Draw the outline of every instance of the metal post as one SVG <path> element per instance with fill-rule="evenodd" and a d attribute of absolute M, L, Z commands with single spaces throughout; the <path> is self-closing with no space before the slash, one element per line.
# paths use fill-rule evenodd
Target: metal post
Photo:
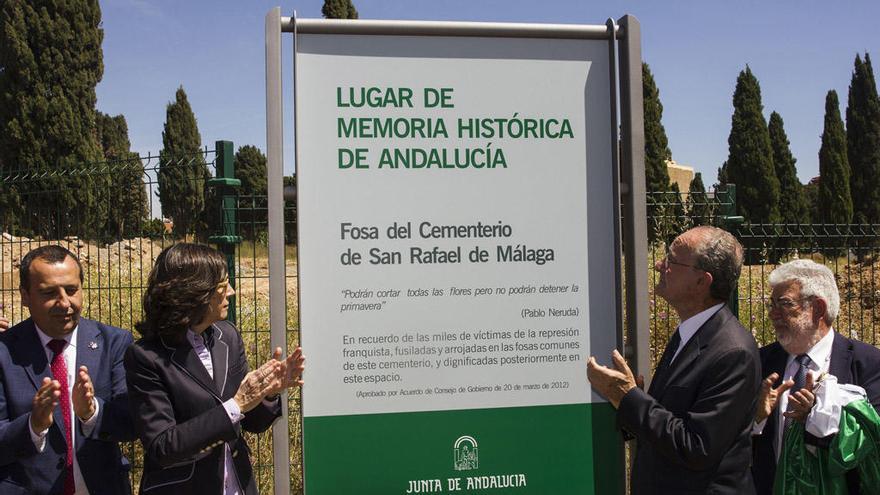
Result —
<path fill-rule="evenodd" d="M 642 374 L 649 378 L 650 364 L 650 349 L 647 252 L 647 230 L 645 196 L 644 122 L 643 109 L 642 72 L 640 23 L 634 16 L 626 15 L 617 21 L 624 33 L 620 42 L 621 94 L 622 147 L 621 178 L 622 203 L 624 208 L 623 227 L 626 293 L 625 297 L 627 346 L 626 353 L 635 374 Z"/>
<path fill-rule="evenodd" d="M 215 187 L 219 194 L 221 204 L 220 217 L 220 234 L 209 237 L 209 242 L 217 244 L 226 259 L 229 282 L 234 288 L 236 282 L 235 259 L 235 246 L 241 242 L 241 237 L 237 235 L 237 210 L 235 189 L 241 186 L 241 181 L 235 178 L 234 161 L 234 147 L 232 141 L 215 141 L 216 155 L 216 176 L 208 181 L 209 186 Z M 227 319 L 234 324 L 237 322 L 236 300 L 233 296 L 229 301 L 228 315 Z"/>
<path fill-rule="evenodd" d="M 269 272 L 283 275 L 270 277 L 269 290 L 270 297 L 269 306 L 270 344 L 272 348 L 281 347 L 286 356 L 287 351 L 286 330 L 286 292 L 284 228 L 282 110 L 281 35 L 281 7 L 275 7 L 267 14 L 265 27 L 266 43 L 266 102 L 267 132 L 268 226 L 269 257 L 268 262 Z M 286 391 L 281 397 L 282 411 L 281 418 L 273 424 L 273 474 L 275 495 L 290 494 L 290 469 L 287 396 Z"/>

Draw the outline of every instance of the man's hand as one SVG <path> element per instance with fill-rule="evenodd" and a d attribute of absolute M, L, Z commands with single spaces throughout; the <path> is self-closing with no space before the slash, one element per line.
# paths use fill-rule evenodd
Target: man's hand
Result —
<path fill-rule="evenodd" d="M 95 397 L 94 388 L 86 366 L 80 366 L 76 376 L 72 391 L 72 400 L 74 413 L 80 420 L 84 422 L 92 418 L 96 411 L 94 397 Z"/>
<path fill-rule="evenodd" d="M 624 359 L 615 348 L 612 354 L 612 358 L 616 369 L 612 369 L 598 364 L 592 355 L 588 362 L 587 371 L 588 379 L 597 392 L 609 400 L 613 407 L 618 408 L 620 402 L 625 394 L 637 386 L 632 372 Z"/>
<path fill-rule="evenodd" d="M 41 386 L 36 393 L 32 402 L 32 409 L 30 421 L 32 431 L 38 434 L 49 428 L 53 422 L 52 412 L 59 402 L 61 391 L 59 382 L 44 376 Z"/>
<path fill-rule="evenodd" d="M 280 368 L 284 366 L 277 360 L 272 358 L 257 369 L 250 372 L 246 375 L 234 397 L 242 413 L 248 412 L 258 405 L 264 397 L 277 393 L 276 391 L 281 389 L 282 375 Z"/>
<path fill-rule="evenodd" d="M 783 416 L 787 417 L 799 422 L 804 423 L 815 402 L 815 396 L 812 392 L 814 385 L 814 379 L 812 373 L 807 373 L 805 384 L 804 388 L 796 392 L 790 394 L 788 400 L 788 411 L 784 412 Z"/>
<path fill-rule="evenodd" d="M 777 387 L 773 389 L 773 385 L 779 378 L 779 373 L 772 373 L 763 380 L 759 395 L 755 416 L 754 423 L 760 423 L 766 419 L 770 415 L 777 404 L 780 396 L 794 385 L 794 381 L 790 379 L 783 382 Z"/>

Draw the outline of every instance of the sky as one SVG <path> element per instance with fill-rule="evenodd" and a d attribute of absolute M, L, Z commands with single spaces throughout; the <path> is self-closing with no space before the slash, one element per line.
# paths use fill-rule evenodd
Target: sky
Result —
<path fill-rule="evenodd" d="M 766 120 L 773 110 L 782 115 L 802 183 L 817 175 L 826 92 L 837 90 L 844 113 L 855 56 L 867 52 L 874 56 L 875 74 L 880 60 L 880 1 L 750 0 L 587 1 L 583 0 L 353 0 L 362 19 L 437 20 L 503 22 L 601 24 L 629 13 L 637 17 L 642 27 L 642 57 L 652 68 L 664 108 L 663 120 L 674 160 L 702 172 L 706 185 L 716 182 L 718 167 L 727 159 L 733 95 L 737 75 L 748 65 L 760 82 Z M 237 148 L 250 143 L 265 151 L 265 15 L 272 7 L 281 6 L 281 15 L 320 19 L 323 1 L 231 0 L 101 0 L 104 35 L 104 77 L 97 89 L 99 110 L 112 115 L 123 114 L 127 120 L 133 152 L 157 154 L 161 148 L 165 109 L 180 85 L 185 89 L 197 119 L 203 144 L 213 149 L 215 140 L 232 140 Z M 283 34 L 285 174 L 293 173 L 292 34 Z"/>

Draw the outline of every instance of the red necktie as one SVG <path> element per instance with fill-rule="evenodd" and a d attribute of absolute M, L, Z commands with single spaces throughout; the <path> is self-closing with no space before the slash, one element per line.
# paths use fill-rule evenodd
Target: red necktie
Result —
<path fill-rule="evenodd" d="M 63 430 L 67 447 L 67 452 L 65 466 L 63 495 L 73 495 L 75 492 L 75 485 L 73 471 L 73 460 L 72 437 L 70 397 L 68 387 L 68 380 L 67 367 L 63 355 L 63 350 L 67 344 L 66 340 L 54 339 L 47 344 L 54 354 L 51 364 L 51 369 L 54 379 L 60 383 L 60 395 L 59 400 L 63 418 L 65 424 L 60 426 Z"/>

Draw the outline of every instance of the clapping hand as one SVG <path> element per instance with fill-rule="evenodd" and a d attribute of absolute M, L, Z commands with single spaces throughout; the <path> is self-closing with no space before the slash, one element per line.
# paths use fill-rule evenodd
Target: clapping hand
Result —
<path fill-rule="evenodd" d="M 812 391 L 814 386 L 814 379 L 812 373 L 807 373 L 804 388 L 789 395 L 788 402 L 788 410 L 782 414 L 787 418 L 791 418 L 796 421 L 804 423 L 815 402 L 815 396 Z"/>
<path fill-rule="evenodd" d="M 296 386 L 300 386 L 303 384 L 302 375 L 305 367 L 304 363 L 305 359 L 302 353 L 302 349 L 299 347 L 285 359 L 281 360 L 281 348 L 277 347 L 273 354 L 273 359 L 282 365 L 276 369 L 278 388 L 268 395 L 272 395 L 283 392 L 286 389 Z"/>
<path fill-rule="evenodd" d="M 771 414 L 777 403 L 780 396 L 794 385 L 794 381 L 790 379 L 784 381 L 777 387 L 773 389 L 773 385 L 779 378 L 779 373 L 772 373 L 763 380 L 760 391 L 755 416 L 755 423 L 760 423 L 766 419 Z"/>

